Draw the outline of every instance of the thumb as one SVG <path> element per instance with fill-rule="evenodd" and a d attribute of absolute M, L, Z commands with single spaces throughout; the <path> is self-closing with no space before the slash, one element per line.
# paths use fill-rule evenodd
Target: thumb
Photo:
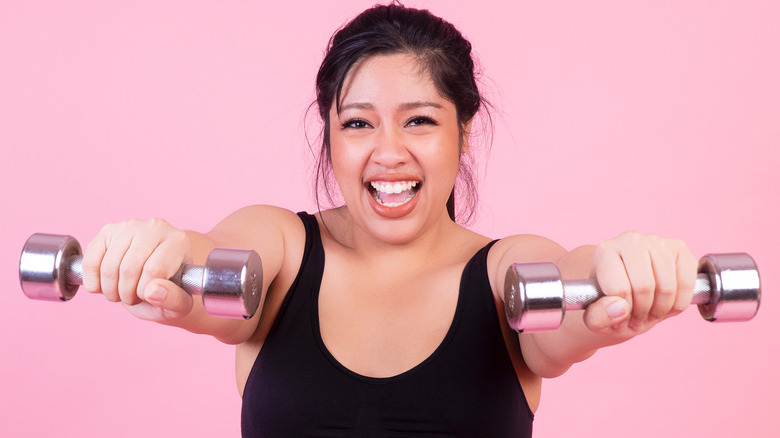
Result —
<path fill-rule="evenodd" d="M 192 311 L 193 305 L 193 301 L 192 296 L 169 280 L 156 279 L 149 282 L 144 291 L 144 297 L 147 302 L 161 309 L 164 317 L 168 319 L 175 319 L 185 317 Z"/>
<path fill-rule="evenodd" d="M 625 299 L 614 296 L 601 297 L 602 298 L 588 306 L 583 316 L 585 324 L 591 331 L 601 334 L 609 334 L 619 330 L 619 324 L 628 319 L 630 312 L 630 308 L 629 304 Z"/>

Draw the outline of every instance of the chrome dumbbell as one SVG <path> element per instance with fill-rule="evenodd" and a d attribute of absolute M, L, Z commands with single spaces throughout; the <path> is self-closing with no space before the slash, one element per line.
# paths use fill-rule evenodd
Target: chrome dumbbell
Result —
<path fill-rule="evenodd" d="M 171 280 L 192 295 L 201 295 L 206 312 L 212 316 L 232 318 L 251 318 L 258 308 L 262 291 L 262 262 L 256 251 L 221 249 L 217 248 L 210 253 L 204 266 L 183 264 Z M 27 297 L 36 300 L 59 301 L 69 301 L 76 293 L 83 277 L 81 245 L 72 236 L 44 234 L 33 234 L 25 244 L 20 257 L 19 274 L 22 289 Z"/>
<path fill-rule="evenodd" d="M 580 310 L 604 296 L 595 280 L 562 280 L 558 268 L 553 263 L 528 263 L 524 264 L 513 264 L 507 271 L 504 288 L 505 311 L 510 327 L 518 332 L 534 332 L 555 330 L 561 325 L 566 310 Z M 746 253 L 710 254 L 701 258 L 699 264 L 699 274 L 696 280 L 692 304 L 698 305 L 700 313 L 706 320 L 714 322 L 747 321 L 754 317 L 760 305 L 760 280 L 757 267 L 753 259 Z"/>

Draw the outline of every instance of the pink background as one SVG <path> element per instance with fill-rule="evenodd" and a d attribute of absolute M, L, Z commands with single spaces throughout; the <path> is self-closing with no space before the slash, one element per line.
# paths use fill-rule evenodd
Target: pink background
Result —
<path fill-rule="evenodd" d="M 205 231 L 233 210 L 250 203 L 269 203 L 295 210 L 312 210 L 310 158 L 303 131 L 305 110 L 313 98 L 313 78 L 331 32 L 374 1 L 234 2 L 82 1 L 0 3 L 0 194 L 4 212 L 0 232 L 0 436 L 238 436 L 240 403 L 233 381 L 233 348 L 207 338 L 133 319 L 122 307 L 83 293 L 66 305 L 26 300 L 17 280 L 18 255 L 26 238 L 33 232 L 70 233 L 86 244 L 105 223 L 131 218 L 162 217 L 183 228 Z M 473 43 L 487 77 L 486 91 L 496 106 L 493 151 L 480 153 L 482 203 L 475 229 L 494 238 L 517 233 L 543 234 L 571 248 L 635 229 L 684 239 L 695 253 L 747 251 L 758 261 L 764 286 L 761 313 L 749 324 L 713 325 L 702 321 L 695 308 L 626 344 L 606 349 L 560 378 L 547 381 L 535 425 L 538 437 L 580 436 L 769 437 L 780 431 L 780 390 L 778 266 L 780 131 L 780 9 L 775 1 L 721 1 L 465 2 L 408 0 L 409 6 L 426 7 L 456 24 Z"/>

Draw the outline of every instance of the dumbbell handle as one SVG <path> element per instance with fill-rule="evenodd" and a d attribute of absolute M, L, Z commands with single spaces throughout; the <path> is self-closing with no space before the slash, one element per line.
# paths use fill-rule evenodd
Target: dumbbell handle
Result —
<path fill-rule="evenodd" d="M 211 316 L 233 318 L 251 318 L 257 310 L 262 296 L 262 262 L 256 251 L 216 248 L 209 253 L 204 266 L 182 264 L 176 273 L 170 280 L 192 295 L 202 296 L 202 301 L 206 312 Z M 26 241 L 20 257 L 19 276 L 22 290 L 29 299 L 50 301 L 69 301 L 83 283 L 82 251 L 78 241 L 71 236 L 35 233 Z"/>
<path fill-rule="evenodd" d="M 565 310 L 581 310 L 601 298 L 605 296 L 596 281 L 592 279 L 584 279 L 582 280 L 566 280 L 562 281 L 564 292 Z M 708 274 L 698 274 L 695 282 L 693 296 L 692 305 L 706 304 L 710 302 L 712 297 L 712 288 Z"/>
<path fill-rule="evenodd" d="M 204 270 L 204 266 L 186 264 L 182 264 L 177 273 L 169 279 L 191 295 L 202 295 L 203 291 Z M 66 262 L 65 279 L 67 284 L 74 285 L 83 285 L 83 269 L 82 265 L 83 257 L 80 255 L 73 255 Z"/>
<path fill-rule="evenodd" d="M 594 279 L 561 281 L 561 273 L 554 263 L 528 263 L 524 264 L 513 264 L 508 270 L 505 278 L 504 297 L 506 318 L 511 328 L 519 332 L 529 332 L 554 330 L 560 327 L 566 310 L 582 310 L 605 295 Z M 699 260 L 699 273 L 695 282 L 692 303 L 697 305 L 703 318 L 712 322 L 743 321 L 751 320 L 758 310 L 761 292 L 759 273 L 754 260 L 746 253 L 708 254 Z"/>

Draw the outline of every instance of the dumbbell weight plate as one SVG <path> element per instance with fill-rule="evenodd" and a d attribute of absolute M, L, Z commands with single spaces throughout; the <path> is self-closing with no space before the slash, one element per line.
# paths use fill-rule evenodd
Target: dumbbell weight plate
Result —
<path fill-rule="evenodd" d="M 752 319 L 756 314 L 760 305 L 760 278 L 756 263 L 747 253 L 731 253 L 727 254 L 708 254 L 700 259 L 699 272 L 708 274 L 713 295 L 708 302 L 697 305 L 703 318 L 709 321 L 718 322 L 746 321 Z"/>
<path fill-rule="evenodd" d="M 565 310 L 564 291 L 560 272 L 556 265 L 549 263 L 530 263 L 526 264 L 514 264 L 507 272 L 505 279 L 504 293 L 505 313 L 510 327 L 519 332 L 523 332 L 522 327 L 532 327 L 534 331 L 549 331 L 557 329 L 562 323 Z"/>
<path fill-rule="evenodd" d="M 26 296 L 34 300 L 63 301 L 70 300 L 76 294 L 79 285 L 72 281 L 68 281 L 69 266 L 71 257 L 82 254 L 80 245 L 76 239 L 70 236 L 43 234 L 33 234 L 25 244 L 20 258 L 19 271 L 20 284 Z"/>
<path fill-rule="evenodd" d="M 254 315 L 259 306 L 263 282 L 262 273 L 262 263 L 260 257 L 255 251 L 232 250 L 219 248 L 213 250 L 209 255 L 205 265 L 203 281 L 204 305 L 208 314 L 216 316 L 236 318 L 236 315 L 241 315 L 246 319 Z M 240 271 L 235 268 L 241 266 Z"/>

